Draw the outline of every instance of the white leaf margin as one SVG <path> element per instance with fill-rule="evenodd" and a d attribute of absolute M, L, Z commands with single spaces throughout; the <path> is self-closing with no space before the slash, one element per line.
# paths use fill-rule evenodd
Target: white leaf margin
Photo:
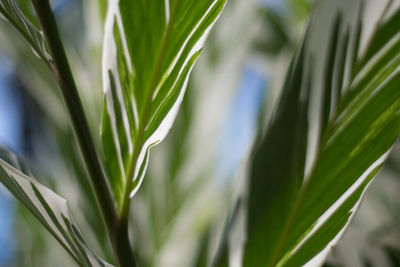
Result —
<path fill-rule="evenodd" d="M 117 94 L 123 114 L 127 114 L 121 90 L 122 90 L 120 79 L 118 74 L 117 53 L 117 49 L 114 37 L 114 24 L 116 21 L 120 33 L 124 56 L 128 66 L 129 72 L 133 73 L 133 67 L 130 58 L 119 6 L 119 0 L 110 0 L 108 3 L 107 15 L 106 15 L 102 57 L 102 71 L 103 91 L 107 100 L 106 102 L 110 117 L 114 144 L 119 144 L 118 135 L 116 127 L 117 124 L 114 112 L 114 106 L 113 99 L 111 95 L 111 82 L 108 73 L 112 72 L 117 88 Z M 135 186 L 130 193 L 130 199 L 135 195 L 143 181 L 148 164 L 149 152 L 150 148 L 161 142 L 167 135 L 172 126 L 178 112 L 183 99 L 194 63 L 185 78 L 183 86 L 176 101 L 158 127 L 145 141 L 138 156 L 136 166 L 133 177 L 125 177 L 128 179 L 133 179 Z M 190 39 L 204 20 L 214 7 L 220 0 L 214 0 L 202 17 L 197 23 L 182 45 L 172 62 L 165 73 L 161 75 L 161 81 L 165 81 L 166 77 L 172 72 L 181 55 Z M 179 72 L 178 77 L 174 84 L 175 85 L 178 81 L 188 63 L 195 54 L 201 51 L 212 28 L 222 13 L 223 7 L 222 10 L 208 26 L 201 38 L 195 43 L 187 56 Z M 131 103 L 135 124 L 139 125 L 137 106 L 133 98 Z M 164 0 L 163 3 L 165 8 L 167 25 L 170 17 L 170 5 L 168 0 Z M 119 145 L 115 145 L 118 153 L 118 162 L 121 170 L 124 170 L 123 161 Z M 126 115 L 123 116 L 123 123 L 127 138 L 130 132 L 128 119 Z M 129 152 L 133 154 L 133 144 L 129 137 L 127 141 L 129 148 Z M 154 99 L 157 94 L 162 82 L 157 87 L 152 97 Z M 145 131 L 149 125 L 145 125 Z M 142 169 L 144 163 L 144 169 Z"/>
<path fill-rule="evenodd" d="M 67 251 L 81 266 L 106 267 L 112 267 L 114 266 L 102 260 L 90 251 L 83 240 L 77 228 L 72 222 L 67 205 L 67 201 L 51 190 L 37 182 L 14 167 L 2 159 L 0 159 L 0 180 L 18 200 L 20 200 L 51 233 L 57 240 Z M 49 214 L 39 197 L 42 197 L 51 210 L 53 214 Z M 17 162 L 15 157 L 12 153 L 10 157 L 11 160 Z"/>

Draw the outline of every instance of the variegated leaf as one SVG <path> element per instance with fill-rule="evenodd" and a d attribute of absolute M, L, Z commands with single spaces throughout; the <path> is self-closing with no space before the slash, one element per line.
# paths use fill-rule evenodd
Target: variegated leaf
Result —
<path fill-rule="evenodd" d="M 184 94 L 190 72 L 202 48 L 205 38 L 222 10 L 226 0 L 157 0 L 151 1 L 129 0 L 110 0 L 106 19 L 103 58 L 103 78 L 105 97 L 103 118 L 101 132 L 108 169 L 113 188 L 118 204 L 122 203 L 124 196 L 133 196 L 140 186 L 147 167 L 150 147 L 158 143 L 165 137 L 173 122 Z"/>
<path fill-rule="evenodd" d="M 35 54 L 39 57 L 48 65 L 51 59 L 50 55 L 47 53 L 45 43 L 44 37 L 41 31 L 37 28 L 32 23 L 25 15 L 21 9 L 19 5 L 17 0 L 0 0 L 0 18 L 2 17 L 15 27 L 24 38 L 28 41 L 32 48 Z"/>
<path fill-rule="evenodd" d="M 68 209 L 66 200 L 48 188 L 39 183 L 22 172 L 29 173 L 27 169 L 15 155 L 0 148 L 0 181 L 21 203 L 27 207 L 30 211 L 55 238 L 80 266 L 94 266 L 92 267 L 103 266 L 112 267 L 112 265 L 102 260 L 90 251 L 77 227 L 73 222 Z"/>
<path fill-rule="evenodd" d="M 335 3 L 331 1 L 322 1 L 316 7 L 304 40 L 289 69 L 280 99 L 272 115 L 265 133 L 261 134 L 254 146 L 249 168 L 247 194 L 246 234 L 241 261 L 242 266 L 286 266 L 290 267 L 305 266 L 321 266 L 332 249 L 340 239 L 354 216 L 371 181 L 381 168 L 400 133 L 400 29 L 394 22 L 399 21 L 400 11 L 382 15 L 386 19 L 379 22 L 367 43 L 365 54 L 359 54 L 364 24 L 362 15 L 363 5 L 354 5 L 355 20 L 349 25 L 343 8 L 330 14 Z M 224 242 L 214 266 L 229 266 L 229 255 L 226 251 L 228 241 Z M 327 46 L 319 50 L 322 31 L 328 39 Z M 317 119 L 311 121 L 313 105 L 319 106 Z M 326 10 L 332 17 L 322 16 Z M 309 145 L 309 141 L 315 141 L 314 147 Z M 329 24 L 325 25 L 320 22 L 329 20 Z M 321 74 L 321 80 L 315 79 Z"/>
<path fill-rule="evenodd" d="M 313 121 L 308 122 L 310 100 L 304 92 L 307 84 L 304 80 L 309 75 L 315 75 L 315 71 L 309 72 L 313 65 L 311 60 L 306 60 L 314 51 L 310 49 L 301 50 L 287 78 L 280 102 L 266 134 L 255 147 L 249 180 L 249 205 L 247 217 L 247 238 L 243 260 L 244 266 L 321 266 L 329 253 L 339 240 L 351 221 L 371 180 L 381 168 L 400 132 L 400 78 L 399 74 L 400 60 L 400 27 L 394 28 L 386 24 L 397 21 L 400 13 L 396 12 L 385 23 L 378 25 L 369 42 L 374 49 L 369 49 L 365 57 L 360 57 L 358 54 L 363 23 L 360 8 L 359 17 L 352 29 L 345 23 L 344 16 L 340 13 L 330 29 L 330 41 L 325 64 L 323 78 L 324 83 L 316 85 L 316 90 L 323 92 L 320 100 L 322 113 L 319 133 L 315 159 L 308 175 L 305 168 L 308 138 Z M 388 42 L 384 43 L 379 41 L 383 34 Z M 311 20 L 311 29 L 316 25 L 316 21 Z M 306 43 L 313 39 L 306 37 Z"/>

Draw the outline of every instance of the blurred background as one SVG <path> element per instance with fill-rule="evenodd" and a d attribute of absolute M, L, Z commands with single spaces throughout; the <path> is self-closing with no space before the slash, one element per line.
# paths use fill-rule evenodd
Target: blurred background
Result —
<path fill-rule="evenodd" d="M 209 37 L 204 51 L 193 72 L 184 101 L 175 124 L 165 141 L 152 150 L 150 167 L 140 190 L 133 200 L 131 233 L 135 251 L 144 266 L 194 266 L 197 258 L 212 254 L 215 250 L 219 234 L 234 197 L 241 188 L 243 167 L 257 131 L 267 118 L 275 104 L 289 62 L 304 32 L 315 4 L 313 0 L 229 0 L 224 12 Z M 38 179 L 68 200 L 69 206 L 89 245 L 97 253 L 112 261 L 112 255 L 98 211 L 92 208 L 96 203 L 91 193 L 77 145 L 56 85 L 47 69 L 13 28 L 0 18 L 0 144 L 22 156 L 29 162 Z M 358 213 L 341 241 L 330 256 L 326 266 L 400 266 L 400 146 L 396 145 L 389 160 L 370 187 Z M 107 0 L 53 0 L 52 3 L 95 140 L 100 152 L 99 128 L 102 108 L 101 59 L 102 30 Z M 58 244 L 20 204 L 0 184 L 0 266 L 74 266 L 73 262 Z M 366 5 L 365 23 L 372 23 L 380 14 L 386 2 L 369 0 Z M 21 5 L 33 23 L 38 24 L 28 0 L 19 0 Z M 359 1 L 332 1 L 350 7 Z"/>

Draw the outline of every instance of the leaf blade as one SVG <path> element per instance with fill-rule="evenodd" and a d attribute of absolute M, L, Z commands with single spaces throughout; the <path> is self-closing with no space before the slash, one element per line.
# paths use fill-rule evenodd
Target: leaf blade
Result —
<path fill-rule="evenodd" d="M 134 195 L 141 183 L 141 179 L 145 172 L 146 160 L 149 148 L 163 140 L 171 127 L 186 89 L 188 77 L 204 43 L 205 38 L 224 7 L 226 0 L 208 0 L 199 2 L 191 0 L 157 1 L 152 2 L 132 1 L 123 0 L 121 1 L 110 1 L 107 15 L 103 57 L 103 83 L 105 94 L 102 134 L 103 145 L 106 152 L 107 164 L 118 203 L 121 207 L 127 194 Z M 112 96 L 112 91 L 116 92 L 118 97 Z"/>
<path fill-rule="evenodd" d="M 50 68 L 51 57 L 47 51 L 45 45 L 45 40 L 43 35 L 41 31 L 29 20 L 21 9 L 17 1 L 15 0 L 0 0 L 0 15 L 3 15 L 6 20 L 15 27 L 20 34 L 26 39 L 31 46 L 35 54 L 44 61 L 45 64 Z"/>
<path fill-rule="evenodd" d="M 393 37 L 390 44 L 380 47 L 375 53 L 373 60 L 365 61 L 357 57 L 362 25 L 357 20 L 356 31 L 347 29 L 341 34 L 338 26 L 344 23 L 336 21 L 331 34 L 333 42 L 328 51 L 326 70 L 323 74 L 326 80 L 320 100 L 323 112 L 320 135 L 322 141 L 317 149 L 317 155 L 310 174 L 299 187 L 299 193 L 294 190 L 285 192 L 285 198 L 279 198 L 279 183 L 295 184 L 296 176 L 304 175 L 304 170 L 293 167 L 290 163 L 295 154 L 295 147 L 300 145 L 287 140 L 291 145 L 292 152 L 283 148 L 260 151 L 258 147 L 253 148 L 260 161 L 258 166 L 254 164 L 255 157 L 251 166 L 249 193 L 247 237 L 245 248 L 244 265 L 289 266 L 299 266 L 309 263 L 320 265 L 323 261 L 317 261 L 317 254 L 329 251 L 329 247 L 334 246 L 349 223 L 368 184 L 385 160 L 400 132 L 400 94 L 398 90 L 400 85 L 399 70 L 400 63 L 398 46 L 400 38 Z M 261 142 L 266 143 L 278 143 L 270 132 L 277 131 L 289 131 L 285 137 L 296 132 L 282 121 L 279 125 L 276 121 L 279 116 L 275 116 Z M 293 108 L 293 116 L 285 119 L 293 124 L 301 123 L 302 107 L 282 101 L 276 111 Z M 271 170 L 283 162 L 287 165 L 288 178 L 282 174 L 271 175 Z M 251 213 L 269 218 L 269 220 L 261 220 L 257 231 L 251 228 L 257 226 L 252 222 Z M 297 87 L 288 88 L 284 87 L 282 98 L 287 94 L 286 90 L 297 91 Z M 284 153 L 280 150 L 288 152 L 278 161 L 276 157 L 276 153 Z M 354 34 L 355 45 L 349 45 L 350 34 Z M 350 77 L 349 85 L 343 84 L 343 79 L 346 75 Z M 332 94 L 332 82 L 335 78 L 336 85 L 333 98 Z M 349 54 L 353 57 L 350 62 L 350 69 L 346 64 Z M 289 71 L 287 80 L 296 80 Z M 359 67 L 356 77 L 350 76 Z M 379 29 L 373 38 L 381 36 Z M 398 36 L 391 31 L 392 36 Z M 261 174 L 254 175 L 255 171 Z M 302 150 L 305 156 L 306 150 Z"/>
<path fill-rule="evenodd" d="M 26 166 L 21 168 L 22 164 L 15 155 L 0 148 L 0 182 L 29 210 L 54 237 L 60 244 L 72 257 L 80 266 L 97 266 L 112 267 L 112 265 L 102 260 L 89 250 L 77 228 L 72 222 L 67 205 L 67 201 L 48 188 L 40 184 L 16 168 L 26 170 Z"/>

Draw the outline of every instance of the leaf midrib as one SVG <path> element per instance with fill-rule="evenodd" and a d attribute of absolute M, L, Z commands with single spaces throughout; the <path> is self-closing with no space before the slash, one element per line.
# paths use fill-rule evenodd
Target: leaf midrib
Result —
<path fill-rule="evenodd" d="M 310 180 L 309 179 L 305 181 L 300 191 L 293 207 L 290 212 L 289 218 L 286 223 L 284 227 L 283 233 L 279 241 L 278 245 L 274 251 L 270 261 L 265 265 L 268 267 L 272 267 L 276 265 L 279 261 L 279 257 L 282 251 L 292 226 L 300 208 L 310 184 Z M 313 164 L 312 170 L 310 176 L 311 176 L 314 171 L 315 167 L 320 159 L 320 153 L 322 149 L 322 146 L 326 145 L 331 137 L 333 137 L 333 131 L 327 131 L 325 135 L 321 140 L 326 140 L 322 143 L 315 160 Z M 339 113 L 335 112 L 330 122 L 335 122 L 342 112 Z M 348 83 L 349 88 L 353 82 L 355 78 L 354 78 Z M 340 99 L 338 104 L 344 99 L 344 95 Z M 366 65 L 360 68 L 359 72 L 361 72 Z M 371 43 L 372 37 L 370 41 Z M 362 62 L 362 60 L 359 61 Z M 328 125 L 329 128 L 329 122 Z"/>
<path fill-rule="evenodd" d="M 163 38 L 161 47 L 158 55 L 148 93 L 145 100 L 145 103 L 141 118 L 139 119 L 138 128 L 135 145 L 131 162 L 130 163 L 128 171 L 127 182 L 125 189 L 123 201 L 121 209 L 121 218 L 126 218 L 129 211 L 129 200 L 130 188 L 132 187 L 133 179 L 134 172 L 136 168 L 138 158 L 144 144 L 144 136 L 147 122 L 149 118 L 151 108 L 151 104 L 153 96 L 158 84 L 158 80 L 160 79 L 161 70 L 166 53 L 174 22 L 176 18 L 177 8 L 181 0 L 176 0 L 173 5 L 172 12 L 169 19 L 165 34 Z"/>

